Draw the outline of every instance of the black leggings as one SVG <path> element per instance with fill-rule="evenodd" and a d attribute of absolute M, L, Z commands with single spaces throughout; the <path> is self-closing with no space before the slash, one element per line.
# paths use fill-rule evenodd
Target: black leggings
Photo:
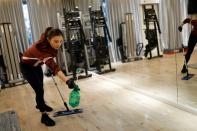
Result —
<path fill-rule="evenodd" d="M 41 66 L 36 67 L 32 67 L 28 65 L 21 62 L 20 65 L 21 71 L 23 75 L 23 76 L 29 83 L 35 92 L 36 96 L 36 100 L 37 106 L 40 111 L 40 112 L 44 112 L 45 111 L 44 106 L 45 104 L 44 97 L 43 80 L 43 72 Z"/>
<path fill-rule="evenodd" d="M 188 44 L 188 50 L 185 56 L 186 62 L 187 64 L 189 62 L 191 55 L 197 42 L 197 37 L 192 34 L 190 34 Z"/>

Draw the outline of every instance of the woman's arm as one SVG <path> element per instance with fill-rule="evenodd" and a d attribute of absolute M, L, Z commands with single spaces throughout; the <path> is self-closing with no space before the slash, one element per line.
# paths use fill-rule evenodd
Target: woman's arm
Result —
<path fill-rule="evenodd" d="M 46 58 L 44 59 L 47 59 L 44 63 L 51 69 L 53 74 L 58 76 L 60 79 L 66 83 L 69 79 L 67 78 L 59 67 L 55 62 L 53 59 L 53 57 L 48 57 L 48 59 Z"/>
<path fill-rule="evenodd" d="M 65 76 L 63 72 L 61 71 L 62 70 L 58 71 L 56 75 L 63 81 L 66 83 L 69 79 Z"/>
<path fill-rule="evenodd" d="M 186 18 L 181 24 L 178 28 L 179 31 L 182 32 L 183 25 L 187 23 L 191 23 L 191 19 L 190 18 Z"/>
<path fill-rule="evenodd" d="M 193 19 L 195 20 L 191 20 L 190 24 L 191 22 L 191 25 L 196 26 L 197 26 L 197 19 Z"/>
<path fill-rule="evenodd" d="M 193 25 L 193 26 L 197 26 L 197 19 L 194 19 L 188 18 L 184 20 L 182 24 L 183 25 L 187 23 Z"/>
<path fill-rule="evenodd" d="M 67 78 L 56 63 L 54 62 L 53 58 L 51 58 L 46 61 L 45 62 L 46 65 L 52 70 L 54 74 L 58 76 L 61 80 L 67 84 L 70 89 L 73 89 L 76 85 L 73 78 Z"/>
<path fill-rule="evenodd" d="M 187 24 L 191 23 L 191 18 L 186 18 L 183 22 L 182 24 L 185 25 L 183 24 L 189 23 Z"/>
<path fill-rule="evenodd" d="M 68 79 L 64 74 L 62 71 L 58 71 L 56 75 L 63 81 L 67 84 L 70 89 L 76 88 L 75 87 L 76 85 L 73 78 Z"/>

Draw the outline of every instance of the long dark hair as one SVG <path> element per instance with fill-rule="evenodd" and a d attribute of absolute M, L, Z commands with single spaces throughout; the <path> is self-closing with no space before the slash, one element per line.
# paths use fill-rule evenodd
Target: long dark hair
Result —
<path fill-rule="evenodd" d="M 64 35 L 60 29 L 51 27 L 47 27 L 45 30 L 45 31 L 41 36 L 40 40 L 43 42 L 48 40 L 55 36 L 60 36 L 64 37 Z"/>
<path fill-rule="evenodd" d="M 54 37 L 57 36 L 62 36 L 64 39 L 64 35 L 60 29 L 56 28 L 50 30 L 46 33 L 46 37 L 48 41 L 49 40 Z"/>
<path fill-rule="evenodd" d="M 43 50 L 47 49 L 49 45 L 49 41 L 47 41 L 56 36 L 62 36 L 64 39 L 64 35 L 60 29 L 51 27 L 47 27 L 45 30 L 45 31 L 41 36 L 40 40 L 37 42 L 36 43 L 36 47 L 41 50 Z"/>
<path fill-rule="evenodd" d="M 47 39 L 47 35 L 49 31 L 53 29 L 53 27 L 47 27 L 44 32 L 44 34 L 43 32 L 40 38 L 41 41 L 46 41 Z"/>

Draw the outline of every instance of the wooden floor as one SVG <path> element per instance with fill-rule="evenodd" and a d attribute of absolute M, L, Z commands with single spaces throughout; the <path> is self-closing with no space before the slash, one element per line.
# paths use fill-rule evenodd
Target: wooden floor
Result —
<path fill-rule="evenodd" d="M 195 76 L 191 79 L 187 81 L 180 80 L 186 75 L 181 73 L 181 71 L 183 64 L 183 53 L 179 53 L 175 55 L 166 55 L 162 58 L 158 58 L 150 60 L 145 60 L 133 62 L 122 64 L 123 63 L 118 63 L 114 65 L 117 70 L 116 72 L 103 75 L 107 78 L 111 79 L 114 83 L 119 84 L 119 85 L 128 89 L 133 89 L 140 90 L 144 92 L 148 93 L 154 96 L 160 97 L 173 102 L 182 105 L 184 105 L 197 109 L 197 69 L 189 69 L 189 72 L 195 74 Z M 192 55 L 189 64 L 197 63 L 197 51 L 195 51 Z"/>
<path fill-rule="evenodd" d="M 35 108 L 34 93 L 28 84 L 16 87 L 4 89 L 0 94 L 0 112 L 11 110 L 15 110 L 18 114 L 20 119 L 20 124 L 22 131 L 197 131 L 197 116 L 188 113 L 165 104 L 153 99 L 134 92 L 128 88 L 132 82 L 135 86 L 144 84 L 144 89 L 149 89 L 147 86 L 155 84 L 148 83 L 148 80 L 139 80 L 143 78 L 159 80 L 157 77 L 158 74 L 151 76 L 146 76 L 146 73 L 152 72 L 147 67 L 153 68 L 146 61 L 138 62 L 123 65 L 123 67 L 117 68 L 117 72 L 101 76 L 95 75 L 89 79 L 81 80 L 77 82 L 81 89 L 81 103 L 80 107 L 84 108 L 84 113 L 76 115 L 56 118 L 52 118 L 56 121 L 56 127 L 47 127 L 40 123 L 40 113 Z M 45 98 L 48 104 L 52 106 L 56 111 L 64 109 L 64 107 L 51 78 L 45 78 Z M 69 91 L 65 84 L 56 79 L 61 90 L 65 97 L 65 101 L 68 98 Z M 163 82 L 158 82 L 158 84 L 163 84 L 159 88 L 163 86 L 168 90 L 168 85 L 173 87 L 174 82 L 168 83 L 166 82 L 171 78 L 165 78 Z M 140 70 L 136 71 L 132 64 L 142 66 L 144 62 L 144 68 L 140 69 L 143 73 L 139 74 Z M 160 64 L 161 60 L 157 59 L 150 61 Z M 169 77 L 167 72 L 166 74 L 161 74 L 162 78 Z M 164 70 L 161 71 L 168 72 L 172 71 L 162 69 Z M 128 71 L 126 74 L 120 70 Z M 110 80 L 112 76 L 115 81 Z M 133 73 L 136 77 L 131 77 Z M 155 66 L 156 69 L 161 67 Z M 128 77 L 121 77 L 125 75 Z M 154 90 L 155 88 L 149 90 Z M 152 87 L 156 87 L 156 85 Z"/>

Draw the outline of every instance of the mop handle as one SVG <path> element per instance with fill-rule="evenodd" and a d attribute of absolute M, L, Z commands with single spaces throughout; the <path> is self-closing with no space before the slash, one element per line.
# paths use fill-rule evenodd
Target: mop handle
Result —
<path fill-rule="evenodd" d="M 189 75 L 187 61 L 186 63 L 185 51 L 183 43 L 182 45 L 183 52 L 184 58 L 184 64 L 187 70 L 186 74 L 187 72 L 187 75 Z"/>
<path fill-rule="evenodd" d="M 60 95 L 63 102 L 64 102 L 64 106 L 66 107 L 67 111 L 69 111 L 69 109 L 66 102 L 65 102 L 63 97 L 57 84 L 57 83 L 54 78 L 53 74 L 51 75 L 54 83 Z"/>
<path fill-rule="evenodd" d="M 55 80 L 53 75 L 51 75 L 55 85 L 56 86 L 61 97 L 63 101 L 64 101 L 63 97 L 60 91 L 56 81 Z"/>

